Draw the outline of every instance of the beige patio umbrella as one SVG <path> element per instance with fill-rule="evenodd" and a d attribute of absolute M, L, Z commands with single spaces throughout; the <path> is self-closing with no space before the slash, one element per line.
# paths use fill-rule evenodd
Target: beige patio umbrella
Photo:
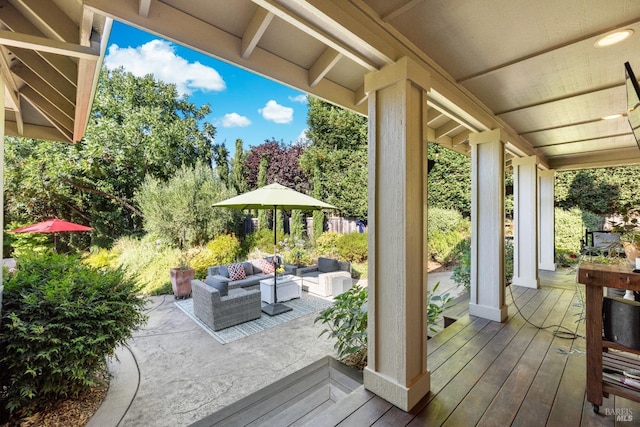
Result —
<path fill-rule="evenodd" d="M 274 220 L 276 216 L 276 209 L 280 209 L 289 210 L 293 209 L 304 210 L 327 209 L 337 209 L 336 207 L 277 183 L 273 183 L 254 190 L 214 204 L 213 207 L 226 207 L 244 210 L 245 209 L 273 209 Z M 274 303 L 263 307 L 262 311 L 271 316 L 283 313 L 291 310 L 291 308 L 281 303 L 277 303 L 277 274 L 274 273 Z M 274 225 L 274 263 L 276 255 L 277 235 L 276 228 Z"/>

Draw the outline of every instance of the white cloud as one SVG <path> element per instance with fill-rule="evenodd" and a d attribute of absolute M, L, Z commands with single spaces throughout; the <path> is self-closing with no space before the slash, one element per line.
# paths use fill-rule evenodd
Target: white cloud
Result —
<path fill-rule="evenodd" d="M 307 96 L 303 94 L 301 94 L 294 97 L 295 96 L 289 96 L 288 99 L 293 102 L 302 103 L 307 103 Z"/>
<path fill-rule="evenodd" d="M 265 120 L 272 121 L 278 124 L 287 124 L 292 122 L 293 118 L 293 108 L 283 106 L 274 101 L 275 100 L 270 100 L 266 103 L 265 107 L 258 110 L 262 115 Z"/>
<path fill-rule="evenodd" d="M 296 140 L 297 141 L 304 143 L 310 142 L 309 141 L 307 135 L 308 128 L 306 128 L 301 131 Z"/>
<path fill-rule="evenodd" d="M 174 45 L 166 41 L 157 39 L 135 48 L 131 47 L 121 48 L 115 44 L 110 46 L 104 61 L 106 67 L 112 69 L 122 66 L 127 71 L 139 77 L 149 74 L 153 74 L 155 78 L 164 82 L 175 84 L 179 95 L 188 94 L 194 91 L 221 91 L 225 89 L 226 85 L 223 79 L 215 69 L 204 65 L 199 62 L 189 62 L 184 58 L 176 55 Z"/>
<path fill-rule="evenodd" d="M 246 117 L 233 112 L 231 113 L 225 114 L 221 121 L 222 127 L 226 128 L 239 127 L 246 127 L 250 125 L 251 121 Z"/>

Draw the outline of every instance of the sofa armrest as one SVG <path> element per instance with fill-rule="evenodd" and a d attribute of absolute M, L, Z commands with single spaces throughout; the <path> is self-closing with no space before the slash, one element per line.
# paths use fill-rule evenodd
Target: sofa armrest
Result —
<path fill-rule="evenodd" d="M 351 273 L 351 264 L 350 262 L 342 261 L 338 261 L 339 269 L 341 271 L 346 271 L 350 273 Z"/>

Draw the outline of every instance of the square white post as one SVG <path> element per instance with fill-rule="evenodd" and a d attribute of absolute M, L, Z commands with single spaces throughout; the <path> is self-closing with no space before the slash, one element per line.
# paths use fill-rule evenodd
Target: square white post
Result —
<path fill-rule="evenodd" d="M 534 156 L 511 159 L 514 173 L 514 270 L 512 283 L 515 285 L 539 289 L 538 259 L 538 158 Z"/>
<path fill-rule="evenodd" d="M 500 129 L 470 134 L 472 187 L 471 192 L 472 201 L 471 214 L 472 229 L 471 236 L 471 292 L 469 306 L 469 314 L 495 321 L 503 322 L 507 317 L 507 307 L 505 303 L 505 275 L 504 202 L 505 198 L 504 179 L 504 138 Z"/>
<path fill-rule="evenodd" d="M 539 254 L 539 269 L 543 270 L 556 271 L 555 254 L 555 207 L 554 192 L 555 170 L 542 170 L 538 172 L 539 188 L 539 242 L 538 246 Z"/>
<path fill-rule="evenodd" d="M 379 71 L 368 74 L 365 78 L 365 90 L 368 94 L 369 130 L 369 152 L 368 293 L 368 365 L 364 371 L 364 387 L 405 411 L 414 407 L 430 390 L 430 375 L 427 369 L 427 318 L 426 301 L 427 279 L 427 185 L 426 181 L 427 129 L 427 93 L 431 75 L 413 61 L 405 57 Z"/>

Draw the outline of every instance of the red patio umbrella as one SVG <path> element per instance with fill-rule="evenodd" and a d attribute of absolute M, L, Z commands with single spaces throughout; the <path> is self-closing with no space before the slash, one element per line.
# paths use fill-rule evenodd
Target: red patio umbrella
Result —
<path fill-rule="evenodd" d="M 83 232 L 92 231 L 93 228 L 82 225 L 58 219 L 51 219 L 46 221 L 15 229 L 9 232 L 22 233 L 28 232 L 37 233 L 54 233 L 54 251 L 56 248 L 56 233 L 61 232 Z"/>

